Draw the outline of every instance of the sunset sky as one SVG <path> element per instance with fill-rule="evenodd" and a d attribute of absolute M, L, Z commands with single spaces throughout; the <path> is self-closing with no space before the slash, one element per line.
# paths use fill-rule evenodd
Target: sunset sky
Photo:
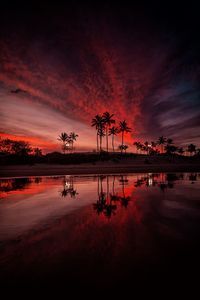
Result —
<path fill-rule="evenodd" d="M 2 5 L 0 13 L 0 136 L 29 141 L 34 146 L 41 147 L 45 152 L 59 150 L 60 146 L 57 138 L 60 133 L 74 131 L 79 134 L 77 145 L 77 150 L 93 150 L 96 146 L 95 129 L 90 126 L 92 117 L 105 111 L 115 114 L 116 121 L 127 119 L 128 124 L 133 130 L 127 140 L 130 146 L 134 140 L 144 141 L 156 139 L 161 135 L 173 138 L 176 143 L 183 146 L 192 142 L 200 146 L 200 66 L 199 11 L 197 7 L 184 5 L 167 7 L 154 5 L 149 6 L 121 4 L 101 1 L 99 4 L 82 1 L 82 4 L 61 4 L 53 5 L 41 0 L 42 4 Z"/>

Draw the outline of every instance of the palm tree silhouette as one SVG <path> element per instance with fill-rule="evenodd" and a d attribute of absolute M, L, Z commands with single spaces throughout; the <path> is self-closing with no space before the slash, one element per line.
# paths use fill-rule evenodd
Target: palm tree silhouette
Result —
<path fill-rule="evenodd" d="M 185 151 L 184 150 L 181 146 L 180 148 L 178 148 L 177 152 L 181 155 L 183 155 Z"/>
<path fill-rule="evenodd" d="M 166 145 L 166 138 L 163 136 L 162 136 L 158 138 L 158 143 L 157 141 L 158 145 L 162 146 L 161 147 L 161 151 L 163 154 L 163 150 L 165 143 Z"/>
<path fill-rule="evenodd" d="M 34 155 L 38 157 L 41 157 L 42 155 L 42 150 L 39 148 L 35 148 L 33 149 L 34 151 Z"/>
<path fill-rule="evenodd" d="M 109 129 L 111 125 L 115 123 L 115 120 L 113 118 L 114 114 L 110 114 L 109 112 L 104 112 L 102 118 L 104 125 L 105 123 L 106 135 L 106 143 L 107 153 L 108 151 L 108 129 Z"/>
<path fill-rule="evenodd" d="M 124 150 L 124 145 L 119 145 L 119 147 L 118 147 L 121 152 L 122 155 L 122 151 Z"/>
<path fill-rule="evenodd" d="M 123 148 L 124 151 L 125 149 L 125 155 L 126 153 L 127 148 L 128 150 L 128 145 L 124 145 Z"/>
<path fill-rule="evenodd" d="M 145 150 L 147 153 L 148 155 L 149 153 L 149 142 L 147 140 L 144 144 L 145 148 Z"/>
<path fill-rule="evenodd" d="M 173 143 L 173 139 L 169 138 L 168 138 L 166 142 L 167 142 L 168 145 L 172 145 Z"/>
<path fill-rule="evenodd" d="M 196 145 L 192 144 L 189 144 L 188 147 L 188 151 L 190 154 L 191 156 L 193 152 L 194 154 L 196 151 Z"/>
<path fill-rule="evenodd" d="M 99 137 L 100 141 L 100 153 L 102 150 L 102 139 L 105 135 L 105 128 L 103 123 L 102 123 L 99 128 L 97 133 Z"/>
<path fill-rule="evenodd" d="M 112 135 L 112 144 L 113 152 L 115 152 L 114 147 L 114 136 L 116 136 L 119 132 L 119 131 L 118 127 L 112 126 L 113 127 L 109 128 L 109 135 Z"/>
<path fill-rule="evenodd" d="M 99 140 L 98 136 L 99 136 L 98 132 L 101 127 L 102 129 L 102 122 L 103 124 L 102 117 L 101 115 L 96 115 L 92 120 L 91 126 L 96 128 L 97 132 L 97 153 L 99 150 Z"/>
<path fill-rule="evenodd" d="M 131 132 L 131 128 L 129 128 L 127 123 L 124 119 L 123 121 L 120 121 L 119 125 L 120 131 L 122 134 L 122 147 L 124 144 L 124 133 L 127 132 L 125 133 Z"/>
<path fill-rule="evenodd" d="M 76 141 L 78 136 L 79 135 L 74 132 L 71 132 L 69 136 L 69 141 L 71 142 L 72 146 L 72 150 L 73 152 L 74 141 Z"/>
<path fill-rule="evenodd" d="M 66 142 L 68 141 L 69 137 L 67 133 L 66 132 L 62 132 L 59 136 L 58 140 L 62 142 L 63 143 L 62 148 L 64 154 L 65 154 L 66 146 Z"/>

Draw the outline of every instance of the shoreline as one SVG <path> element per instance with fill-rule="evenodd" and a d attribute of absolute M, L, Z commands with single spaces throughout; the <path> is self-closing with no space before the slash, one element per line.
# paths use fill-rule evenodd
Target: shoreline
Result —
<path fill-rule="evenodd" d="M 136 164 L 118 163 L 120 164 L 104 162 L 103 163 L 93 164 L 68 165 L 61 165 L 37 164 L 32 166 L 28 165 L 19 165 L 1 166 L 0 171 L 0 178 L 13 177 L 39 176 L 44 176 L 67 175 L 75 175 L 104 174 L 129 173 L 145 173 L 152 172 L 150 173 L 173 172 L 200 172 L 200 164 L 190 163 L 172 163 L 152 164 Z"/>

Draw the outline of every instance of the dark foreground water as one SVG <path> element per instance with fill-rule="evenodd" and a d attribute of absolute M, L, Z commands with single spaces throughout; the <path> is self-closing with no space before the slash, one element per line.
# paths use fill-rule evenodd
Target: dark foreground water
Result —
<path fill-rule="evenodd" d="M 200 173 L 154 174 L 146 174 L 72 176 L 38 177 L 0 179 L 0 286 L 64 286 L 67 290 L 71 288 L 95 288 L 97 292 L 106 289 L 115 290 L 120 287 L 125 290 L 129 288 L 134 289 L 140 283 L 151 281 L 156 285 L 159 280 L 164 282 L 167 289 L 171 281 L 176 283 L 178 279 L 184 283 L 191 279 L 195 285 L 199 278 L 200 266 L 199 260 L 200 254 L 199 240 L 200 236 Z"/>

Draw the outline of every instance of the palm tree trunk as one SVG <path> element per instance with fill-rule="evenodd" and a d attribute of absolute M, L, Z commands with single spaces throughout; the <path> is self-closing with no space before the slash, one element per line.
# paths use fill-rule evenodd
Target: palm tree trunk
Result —
<path fill-rule="evenodd" d="M 100 153 L 102 150 L 102 136 L 100 134 Z"/>
<path fill-rule="evenodd" d="M 112 141 L 113 153 L 114 151 L 114 134 L 112 137 Z"/>
<path fill-rule="evenodd" d="M 122 131 L 122 147 L 124 144 L 124 131 Z M 121 155 L 123 151 L 123 147 L 121 150 Z"/>
<path fill-rule="evenodd" d="M 106 125 L 106 143 L 107 153 L 108 151 L 108 127 Z"/>
<path fill-rule="evenodd" d="M 97 132 L 97 153 L 99 150 L 99 144 L 98 131 Z"/>
<path fill-rule="evenodd" d="M 98 198 L 100 194 L 99 192 L 100 188 L 99 183 L 99 175 L 97 179 L 98 181 Z"/>

